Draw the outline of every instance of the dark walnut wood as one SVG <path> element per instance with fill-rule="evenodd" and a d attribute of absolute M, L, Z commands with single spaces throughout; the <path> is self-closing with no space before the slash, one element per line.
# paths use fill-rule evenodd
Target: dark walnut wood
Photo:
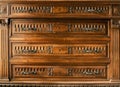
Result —
<path fill-rule="evenodd" d="M 42 87 L 40 86 L 49 87 L 120 87 L 120 26 L 120 1 L 118 0 L 113 1 L 109 0 L 68 0 L 23 0 L 5 0 L 0 2 L 0 86 L 11 87 L 17 87 L 17 86 L 21 87 L 25 86 L 26 87 Z"/>

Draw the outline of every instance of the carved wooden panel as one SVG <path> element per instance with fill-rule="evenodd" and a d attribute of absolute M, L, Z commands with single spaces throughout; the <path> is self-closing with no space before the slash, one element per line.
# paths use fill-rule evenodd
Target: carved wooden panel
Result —
<path fill-rule="evenodd" d="M 112 57 L 112 61 L 111 65 L 112 71 L 112 80 L 119 80 L 120 78 L 120 19 L 113 19 L 112 22 L 112 29 L 113 27 L 112 32 L 112 39 L 111 37 L 112 45 L 112 49 L 111 53 Z"/>
<path fill-rule="evenodd" d="M 56 78 L 65 77 L 62 79 L 67 79 L 67 77 L 70 81 L 71 80 L 75 78 L 80 79 L 82 80 L 83 79 L 93 78 L 94 79 L 98 78 L 101 79 L 106 79 L 107 77 L 107 67 L 105 66 L 47 66 L 31 65 L 13 65 L 12 68 L 12 78 L 54 78 L 52 77 Z M 68 77 L 72 77 L 72 78 L 68 78 Z M 48 79 L 51 80 L 53 79 Z"/>
<path fill-rule="evenodd" d="M 18 14 L 26 14 L 24 13 L 29 14 L 47 14 L 51 13 L 51 10 L 52 6 L 41 5 L 37 4 L 39 5 L 30 4 L 32 5 L 20 4 L 13 4 L 15 5 L 11 5 L 11 14 L 15 15 L 14 14 L 20 15 Z"/>
<path fill-rule="evenodd" d="M 120 19 L 113 19 L 112 22 L 112 28 L 116 29 L 120 29 Z"/>
<path fill-rule="evenodd" d="M 7 16 L 8 14 L 8 8 L 7 4 L 0 3 L 0 16 Z"/>
<path fill-rule="evenodd" d="M 113 16 L 120 16 L 120 5 L 113 5 Z"/>
<path fill-rule="evenodd" d="M 61 20 L 63 21 L 59 20 L 44 20 L 40 19 L 42 20 L 31 20 L 33 21 L 29 20 L 28 21 L 24 20 L 13 20 L 11 24 L 12 28 L 11 26 L 11 33 L 12 35 L 17 34 L 40 34 L 38 35 L 47 34 L 59 34 L 61 35 L 65 34 L 69 34 L 74 35 L 72 34 L 83 35 L 87 34 L 90 35 L 108 35 L 108 23 L 107 19 L 105 22 L 105 20 L 103 21 L 95 20 L 97 21 L 91 20 L 85 20 L 87 21 L 79 20 Z"/>
<path fill-rule="evenodd" d="M 102 44 L 98 43 L 100 44 L 94 44 L 96 43 L 90 44 L 70 44 L 72 45 L 68 44 L 64 45 L 65 44 L 44 44 L 28 43 L 12 43 L 11 50 L 12 50 L 11 53 L 12 51 L 11 55 L 14 56 L 26 56 L 24 55 L 28 56 L 26 55 L 42 56 L 59 56 L 57 55 L 62 56 L 79 56 L 83 57 L 84 56 L 88 57 L 90 56 L 105 57 L 109 57 L 109 53 L 108 55 L 109 49 L 109 45 L 108 43 Z"/>
<path fill-rule="evenodd" d="M 7 19 L 0 19 L 0 80 L 7 81 L 8 79 L 8 29 L 7 25 L 8 23 Z"/>
<path fill-rule="evenodd" d="M 110 13 L 111 10 L 109 9 L 112 8 L 108 5 L 99 5 L 101 6 L 94 5 L 96 6 L 92 5 L 88 4 L 90 5 L 85 4 L 87 5 L 79 5 L 78 3 L 72 4 L 68 4 L 64 5 L 60 4 L 58 5 L 52 4 L 52 6 L 49 2 L 49 4 L 43 4 L 45 5 L 41 4 L 12 4 L 10 8 L 11 8 L 11 15 L 14 16 L 20 16 L 25 15 L 25 16 L 29 15 L 34 16 L 45 16 L 49 15 L 48 16 L 62 15 L 66 16 L 65 15 L 69 16 L 84 15 L 96 15 L 105 16 L 110 15 L 111 11 Z"/>
<path fill-rule="evenodd" d="M 20 86 L 41 87 L 41 86 L 48 87 L 120 87 L 120 26 L 120 0 L 0 0 L 0 86 L 7 86 L 11 87 L 16 86 L 16 87 Z"/>
<path fill-rule="evenodd" d="M 79 13 L 80 14 L 81 13 L 90 15 L 88 14 L 94 14 L 105 15 L 109 15 L 110 7 L 106 5 L 104 6 L 76 6 L 72 8 L 73 7 L 69 8 L 73 10 L 70 10 L 74 13 Z"/>

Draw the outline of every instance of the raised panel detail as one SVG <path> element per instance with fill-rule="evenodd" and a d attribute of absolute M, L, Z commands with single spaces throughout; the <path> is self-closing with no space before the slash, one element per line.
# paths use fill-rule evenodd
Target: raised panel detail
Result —
<path fill-rule="evenodd" d="M 105 66 L 46 66 L 30 65 L 13 65 L 12 70 L 12 74 L 13 78 L 42 78 L 46 77 L 49 78 L 64 77 L 63 79 L 67 77 L 71 77 L 73 77 L 73 79 L 75 78 L 83 79 L 87 79 L 88 77 L 91 78 L 95 79 L 98 78 L 104 79 L 107 78 L 107 67 Z M 69 78 L 71 81 L 72 79 L 72 78 L 71 79 Z"/>
<path fill-rule="evenodd" d="M 58 44 L 37 44 L 33 43 L 35 44 L 23 43 L 13 43 L 12 46 L 12 56 L 23 56 L 27 55 L 42 56 L 58 56 L 56 55 L 63 56 L 89 56 L 87 57 L 92 56 L 102 57 L 106 57 L 108 56 L 109 44 L 75 44 L 71 45 L 67 44 L 68 45 Z"/>
<path fill-rule="evenodd" d="M 18 4 L 20 5 L 16 4 L 14 5 L 12 5 L 11 8 L 11 14 L 19 14 L 17 15 L 22 14 L 26 14 L 24 13 L 28 14 L 26 13 L 33 14 L 31 13 L 36 14 L 34 13 L 43 14 L 47 14 L 51 13 L 51 6 L 46 6 L 36 5 L 32 5 L 20 4 L 22 5 Z"/>
<path fill-rule="evenodd" d="M 105 15 L 109 15 L 109 13 L 110 7 L 106 5 L 107 6 L 78 6 L 68 8 L 70 9 L 72 13 L 81 14 L 89 14 L 96 15 L 94 14 Z"/>
<path fill-rule="evenodd" d="M 57 6 L 53 4 L 54 5 L 48 4 L 45 5 L 41 4 L 27 4 L 29 5 L 23 4 L 15 4 L 11 5 L 11 15 L 15 15 L 13 16 L 17 15 L 21 16 L 22 15 L 29 15 L 33 16 L 37 15 L 38 16 L 48 16 L 46 15 L 51 16 L 62 15 L 66 16 L 65 15 L 71 16 L 82 15 L 99 15 L 103 16 L 110 15 L 111 11 L 110 13 L 110 6 L 108 5 L 102 5 L 98 6 L 90 5 L 79 5 L 76 3 L 77 4 L 71 4 L 73 5 L 69 4 L 65 5 L 67 6 L 59 5 Z"/>
<path fill-rule="evenodd" d="M 52 13 L 54 14 L 67 13 L 68 13 L 69 9 L 70 8 L 65 7 L 64 5 L 64 7 L 60 6 L 62 7 L 58 6 L 59 7 L 55 6 L 52 8 Z"/>
<path fill-rule="evenodd" d="M 8 10 L 8 8 L 7 4 L 0 4 L 0 16 L 7 16 L 8 15 L 8 11 L 7 13 Z"/>
<path fill-rule="evenodd" d="M 6 19 L 0 19 L 0 81 L 4 80 L 2 81 L 8 81 L 9 76 L 8 75 L 8 29 L 7 24 L 8 26 L 8 20 Z"/>
<path fill-rule="evenodd" d="M 118 5 L 113 5 L 113 16 L 120 16 L 120 6 Z"/>
<path fill-rule="evenodd" d="M 6 87 L 120 87 L 120 0 L 0 0 L 0 87 Z"/>
<path fill-rule="evenodd" d="M 49 21 L 51 20 L 35 20 L 30 22 L 30 20 L 27 21 L 23 20 L 13 20 L 11 24 L 12 28 L 11 26 L 11 32 L 13 35 L 16 34 L 40 34 L 38 35 L 45 34 L 59 34 L 63 33 L 68 34 L 82 35 L 86 34 L 91 35 L 108 35 L 108 21 L 97 21 L 91 20 L 92 21 L 85 20 L 87 21 L 79 20 L 75 20 L 71 22 L 70 21 L 72 20 L 65 20 L 61 21 L 53 20 Z"/>

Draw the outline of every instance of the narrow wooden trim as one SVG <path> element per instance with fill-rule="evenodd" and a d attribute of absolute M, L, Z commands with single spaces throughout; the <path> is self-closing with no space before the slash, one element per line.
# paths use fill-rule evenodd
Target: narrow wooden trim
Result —
<path fill-rule="evenodd" d="M 119 56 L 120 50 L 119 52 L 120 48 L 120 39 L 119 41 L 120 37 L 119 39 L 120 35 L 120 29 L 114 29 L 113 27 L 112 31 L 112 35 L 111 33 L 112 39 L 111 37 L 112 48 L 111 53 L 112 57 L 111 55 L 112 60 L 111 58 L 112 66 L 111 65 L 112 69 L 112 80 L 119 80 L 120 78 L 120 54 Z"/>
<path fill-rule="evenodd" d="M 7 20 L 5 19 L 0 19 L 0 43 L 1 41 L 0 46 L 0 80 L 8 80 L 8 29 Z"/>

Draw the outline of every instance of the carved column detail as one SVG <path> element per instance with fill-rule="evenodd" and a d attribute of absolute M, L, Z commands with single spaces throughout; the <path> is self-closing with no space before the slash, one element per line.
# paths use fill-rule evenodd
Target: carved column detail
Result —
<path fill-rule="evenodd" d="M 8 20 L 6 19 L 0 19 L 0 80 L 8 80 Z"/>
<path fill-rule="evenodd" d="M 112 47 L 111 55 L 113 56 L 111 56 L 112 58 L 111 62 L 112 60 L 112 69 L 113 77 L 112 75 L 113 80 L 119 80 L 120 78 L 120 39 L 119 41 L 120 33 L 120 20 L 116 19 L 118 20 L 114 19 L 112 21 L 112 37 L 111 35 L 112 39 L 111 37 Z"/>

